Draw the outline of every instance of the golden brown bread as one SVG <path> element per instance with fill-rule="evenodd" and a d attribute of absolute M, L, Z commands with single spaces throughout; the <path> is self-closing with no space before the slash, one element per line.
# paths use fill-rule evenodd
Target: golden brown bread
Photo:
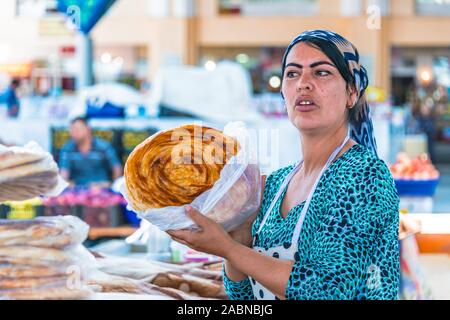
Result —
<path fill-rule="evenodd" d="M 35 176 L 41 174 L 47 174 L 53 176 L 57 176 L 58 172 L 58 166 L 56 164 L 50 154 L 43 159 L 38 161 L 25 164 L 1 170 L 0 171 L 0 183 L 12 182 L 18 179 L 22 179 Z"/>
<path fill-rule="evenodd" d="M 224 299 L 228 298 L 220 281 L 208 280 L 206 279 L 184 274 L 172 272 L 168 272 L 166 273 L 161 273 L 149 279 L 151 283 L 160 287 L 164 287 L 173 288 L 190 294 L 194 293 L 202 297 Z"/>
<path fill-rule="evenodd" d="M 19 147 L 10 147 L 8 148 L 3 148 L 0 152 L 0 170 L 11 168 L 38 161 L 43 159 L 46 157 L 45 153 L 39 153 Z"/>
<path fill-rule="evenodd" d="M 75 264 L 74 257 L 69 251 L 63 251 L 56 249 L 21 246 L 11 246 L 7 247 L 0 247 L 0 264 L 20 265 L 37 266 L 43 267 L 48 266 L 68 266 Z"/>
<path fill-rule="evenodd" d="M 31 220 L 0 220 L 0 247 L 11 246 L 29 246 L 51 248 L 60 249 L 65 248 L 70 245 L 78 244 L 83 241 L 87 235 L 87 230 L 82 230 L 83 223 L 77 217 L 68 216 L 66 217 L 57 217 L 39 218 Z"/>
<path fill-rule="evenodd" d="M 227 136 L 215 129 L 193 125 L 187 125 L 178 128 L 161 132 L 151 137 L 135 148 L 127 160 L 124 173 L 128 198 L 133 208 L 140 211 L 171 206 L 179 206 L 189 204 L 198 196 L 212 187 L 220 177 L 220 173 L 225 164 L 239 151 L 239 144 L 235 139 Z"/>
<path fill-rule="evenodd" d="M 19 300 L 80 300 L 89 298 L 91 292 L 84 290 L 77 290 L 68 288 L 65 286 L 56 286 L 58 287 L 41 288 L 37 289 L 33 288 L 13 289 L 14 290 L 0 291 L 0 299 Z"/>
<path fill-rule="evenodd" d="M 11 278 L 0 278 L 0 291 L 4 290 L 13 289 L 34 288 L 39 287 L 58 286 L 62 286 L 66 285 L 68 277 L 64 275 L 65 276 L 43 277 L 38 277 L 16 278 L 17 279 Z"/>
<path fill-rule="evenodd" d="M 34 266 L 8 265 L 0 265 L 0 279 L 5 278 L 13 278 L 17 279 L 24 278 L 45 277 L 49 277 L 62 276 L 65 274 L 64 270 L 60 270 L 56 268 L 52 267 L 45 267 L 41 266 L 32 267 Z"/>

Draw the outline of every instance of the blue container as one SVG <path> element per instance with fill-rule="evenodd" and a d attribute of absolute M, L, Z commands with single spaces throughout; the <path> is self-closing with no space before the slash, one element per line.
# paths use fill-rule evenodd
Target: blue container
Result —
<path fill-rule="evenodd" d="M 439 179 L 435 179 L 433 180 L 395 180 L 395 183 L 399 196 L 428 197 L 432 197 L 435 193 L 437 186 L 439 182 Z"/>
<path fill-rule="evenodd" d="M 87 109 L 86 116 L 89 118 L 125 118 L 125 110 L 123 107 L 114 105 L 108 102 L 103 105 L 103 107 L 99 108 L 88 104 Z"/>
<path fill-rule="evenodd" d="M 135 227 L 139 227 L 140 225 L 141 220 L 137 215 L 136 213 L 126 208 L 126 205 L 123 206 L 123 212 L 124 210 L 126 220 L 133 226 Z"/>

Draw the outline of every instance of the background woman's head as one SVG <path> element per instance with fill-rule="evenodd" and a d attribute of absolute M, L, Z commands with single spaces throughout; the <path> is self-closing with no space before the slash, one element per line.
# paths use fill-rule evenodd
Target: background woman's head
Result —
<path fill-rule="evenodd" d="M 300 130 L 332 130 L 356 121 L 365 103 L 364 91 L 367 86 L 367 77 L 361 80 L 361 74 L 365 77 L 365 73 L 358 73 L 358 69 L 350 71 L 351 65 L 360 61 L 347 62 L 344 58 L 343 50 L 338 45 L 344 44 L 354 52 L 353 60 L 359 60 L 359 54 L 355 47 L 339 36 L 326 31 L 318 30 L 319 36 L 305 36 L 308 32 L 301 35 L 288 47 L 283 62 L 283 79 L 282 90 L 290 120 Z M 330 39 L 324 38 L 321 32 L 325 33 L 326 36 L 331 35 Z M 312 100 L 313 104 L 308 106 L 308 100 Z M 351 72 L 357 73 L 358 80 Z M 338 42 L 337 46 L 334 41 Z"/>

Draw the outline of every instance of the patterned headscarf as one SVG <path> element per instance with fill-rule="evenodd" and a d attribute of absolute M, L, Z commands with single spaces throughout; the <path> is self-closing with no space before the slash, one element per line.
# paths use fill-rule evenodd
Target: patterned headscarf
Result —
<path fill-rule="evenodd" d="M 327 41 L 331 45 L 335 45 L 342 54 L 354 79 L 354 84 L 358 92 L 358 100 L 363 96 L 368 84 L 368 79 L 366 69 L 360 64 L 358 51 L 353 44 L 338 34 L 327 30 L 312 30 L 304 32 L 294 39 L 287 48 L 282 63 L 282 75 L 284 76 L 287 56 L 293 47 L 298 43 L 310 40 L 319 39 Z M 364 100 L 362 108 L 358 115 L 350 123 L 350 135 L 353 140 L 364 146 L 377 155 L 377 149 L 370 109 L 368 102 Z"/>

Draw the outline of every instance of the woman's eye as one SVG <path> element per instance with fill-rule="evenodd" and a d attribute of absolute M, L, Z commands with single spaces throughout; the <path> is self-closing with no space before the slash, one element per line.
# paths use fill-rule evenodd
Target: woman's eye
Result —
<path fill-rule="evenodd" d="M 316 75 L 321 77 L 330 75 L 332 73 L 326 70 L 318 70 L 317 72 L 316 70 Z"/>

